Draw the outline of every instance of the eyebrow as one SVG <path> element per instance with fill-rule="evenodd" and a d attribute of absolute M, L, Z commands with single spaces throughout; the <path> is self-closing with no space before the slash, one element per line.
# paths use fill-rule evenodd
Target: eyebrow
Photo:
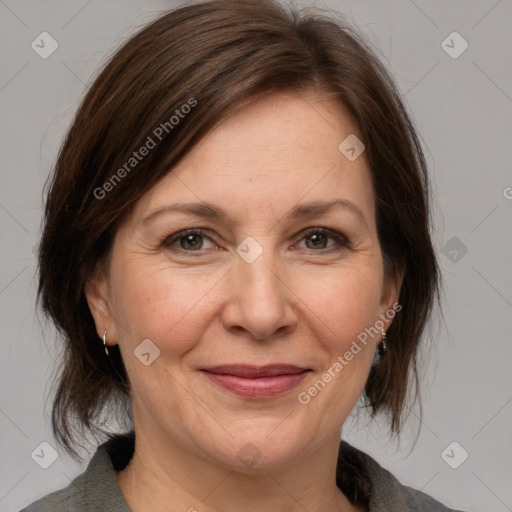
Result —
<path fill-rule="evenodd" d="M 202 202 L 200 203 L 178 203 L 166 205 L 160 207 L 142 219 L 141 223 L 146 224 L 165 213 L 178 212 L 191 214 L 199 217 L 216 219 L 230 226 L 235 224 L 229 217 L 226 211 L 212 203 Z M 305 218 L 326 213 L 336 207 L 340 207 L 357 215 L 366 223 L 364 215 L 362 211 L 357 205 L 350 201 L 345 199 L 337 199 L 332 201 L 315 201 L 298 205 L 295 207 L 282 218 L 286 220 Z"/>

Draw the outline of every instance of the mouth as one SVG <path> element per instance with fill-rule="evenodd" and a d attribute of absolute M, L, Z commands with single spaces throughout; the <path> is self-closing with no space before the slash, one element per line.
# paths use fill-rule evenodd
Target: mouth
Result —
<path fill-rule="evenodd" d="M 238 396 L 248 399 L 259 400 L 273 398 L 281 395 L 291 390 L 299 384 L 311 370 L 309 369 L 287 364 L 274 364 L 263 366 L 239 365 L 223 365 L 200 369 L 204 375 L 220 387 Z"/>

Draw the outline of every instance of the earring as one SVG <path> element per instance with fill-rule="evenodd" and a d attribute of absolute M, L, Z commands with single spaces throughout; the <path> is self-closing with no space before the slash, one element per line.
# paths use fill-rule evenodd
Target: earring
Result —
<path fill-rule="evenodd" d="M 385 332 L 382 328 L 382 343 L 378 345 L 379 353 L 382 356 L 386 353 L 387 349 L 387 341 L 386 330 Z"/>
<path fill-rule="evenodd" d="M 107 331 L 105 330 L 103 334 L 103 343 L 106 354 L 109 358 L 109 353 L 107 347 L 106 341 L 107 337 Z"/>

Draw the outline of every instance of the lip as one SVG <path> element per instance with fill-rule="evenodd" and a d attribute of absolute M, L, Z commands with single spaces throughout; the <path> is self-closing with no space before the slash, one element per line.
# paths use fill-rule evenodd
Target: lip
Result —
<path fill-rule="evenodd" d="M 263 366 L 239 365 L 223 365 L 201 369 L 202 372 L 212 381 L 221 387 L 237 395 L 245 398 L 254 400 L 274 398 L 283 394 L 297 386 L 311 370 L 293 365 L 283 364 L 274 364 Z"/>

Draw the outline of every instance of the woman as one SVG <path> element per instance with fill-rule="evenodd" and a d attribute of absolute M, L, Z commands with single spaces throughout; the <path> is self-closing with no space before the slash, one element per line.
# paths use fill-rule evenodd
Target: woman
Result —
<path fill-rule="evenodd" d="M 66 488 L 31 504 L 25 511 L 63 510 L 158 511 L 302 510 L 363 511 L 449 510 L 433 498 L 404 486 L 373 459 L 340 439 L 342 426 L 362 393 L 372 414 L 387 413 L 392 433 L 401 432 L 411 369 L 415 377 L 418 344 L 437 296 L 440 277 L 429 233 L 428 175 L 418 139 L 390 77 L 372 53 L 350 29 L 331 19 L 291 12 L 270 1 L 210 1 L 167 12 L 133 37 L 115 54 L 89 90 L 61 149 L 47 198 L 44 229 L 39 256 L 41 305 L 65 337 L 64 360 L 53 410 L 53 428 L 59 442 L 73 456 L 86 431 L 105 435 L 104 420 L 115 418 L 126 423 L 126 434 L 114 436 L 100 446 L 85 471 Z"/>

